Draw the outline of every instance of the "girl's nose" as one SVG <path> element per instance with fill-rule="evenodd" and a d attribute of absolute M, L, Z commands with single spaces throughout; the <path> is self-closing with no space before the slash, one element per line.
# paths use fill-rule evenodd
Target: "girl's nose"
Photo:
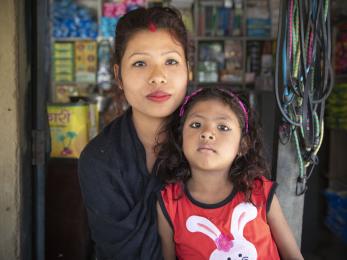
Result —
<path fill-rule="evenodd" d="M 166 84 L 167 82 L 167 78 L 164 71 L 158 66 L 157 66 L 153 69 L 152 73 L 149 78 L 149 84 Z"/>
<path fill-rule="evenodd" d="M 212 132 L 208 131 L 204 131 L 204 132 L 200 134 L 200 140 L 208 141 L 212 141 L 215 140 L 215 136 Z"/>

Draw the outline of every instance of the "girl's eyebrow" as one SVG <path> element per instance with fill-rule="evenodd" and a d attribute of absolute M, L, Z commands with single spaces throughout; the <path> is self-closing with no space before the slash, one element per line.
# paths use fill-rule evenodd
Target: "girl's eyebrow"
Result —
<path fill-rule="evenodd" d="M 215 120 L 227 120 L 234 121 L 233 118 L 230 117 L 230 116 L 222 114 L 223 115 L 217 115 L 219 116 L 212 118 Z M 187 118 L 197 117 L 198 118 L 206 119 L 206 117 L 200 114 L 196 113 L 193 113 L 189 115 L 188 116 Z"/>

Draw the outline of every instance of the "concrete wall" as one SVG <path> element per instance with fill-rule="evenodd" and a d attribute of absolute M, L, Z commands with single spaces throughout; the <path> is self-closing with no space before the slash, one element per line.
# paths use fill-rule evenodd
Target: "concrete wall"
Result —
<path fill-rule="evenodd" d="M 283 212 L 290 227 L 300 248 L 301 243 L 302 229 L 303 219 L 304 199 L 304 195 L 296 196 L 296 183 L 299 172 L 297 158 L 295 151 L 295 148 L 292 142 L 291 142 L 286 145 L 279 143 L 278 152 L 277 174 L 277 178 L 276 180 L 279 185 L 277 189 L 276 193 L 279 199 Z"/>
<path fill-rule="evenodd" d="M 0 235 L 0 259 L 20 259 L 21 255 L 21 191 L 20 178 L 22 170 L 21 162 L 23 153 L 27 148 L 25 144 L 24 131 L 22 124 L 25 115 L 23 103 L 27 76 L 26 71 L 24 21 L 24 1 L 1 0 L 0 9 L 0 148 Z"/>

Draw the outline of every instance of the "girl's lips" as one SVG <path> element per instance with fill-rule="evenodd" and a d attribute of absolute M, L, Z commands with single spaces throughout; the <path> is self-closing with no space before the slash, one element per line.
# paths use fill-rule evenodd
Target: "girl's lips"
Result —
<path fill-rule="evenodd" d="M 161 91 L 155 91 L 157 92 L 153 92 L 146 96 L 149 100 L 156 102 L 163 102 L 167 100 L 171 97 L 171 95 L 165 92 Z"/>
<path fill-rule="evenodd" d="M 208 146 L 201 146 L 196 149 L 200 152 L 211 152 L 216 153 L 216 149 L 215 151 L 212 147 Z"/>

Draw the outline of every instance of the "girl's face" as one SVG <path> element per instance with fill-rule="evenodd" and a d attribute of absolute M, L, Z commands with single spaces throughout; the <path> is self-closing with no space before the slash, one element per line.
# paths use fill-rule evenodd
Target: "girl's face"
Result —
<path fill-rule="evenodd" d="M 121 77 L 122 81 L 121 86 L 128 102 L 132 106 L 133 112 L 133 116 L 139 116 L 153 118 L 164 118 L 171 114 L 179 105 L 182 101 L 186 92 L 188 77 L 188 70 L 184 50 L 168 31 L 159 29 L 154 32 L 145 30 L 137 32 L 128 42 L 124 55 L 121 62 Z M 116 76 L 118 75 L 119 67 L 115 64 L 115 70 Z"/>
<path fill-rule="evenodd" d="M 222 102 L 216 99 L 199 101 L 189 111 L 183 126 L 183 151 L 190 165 L 192 172 L 196 171 L 211 171 L 228 173 L 234 159 L 239 151 L 241 135 L 241 130 L 238 119 L 235 113 L 231 110 L 229 106 Z"/>

